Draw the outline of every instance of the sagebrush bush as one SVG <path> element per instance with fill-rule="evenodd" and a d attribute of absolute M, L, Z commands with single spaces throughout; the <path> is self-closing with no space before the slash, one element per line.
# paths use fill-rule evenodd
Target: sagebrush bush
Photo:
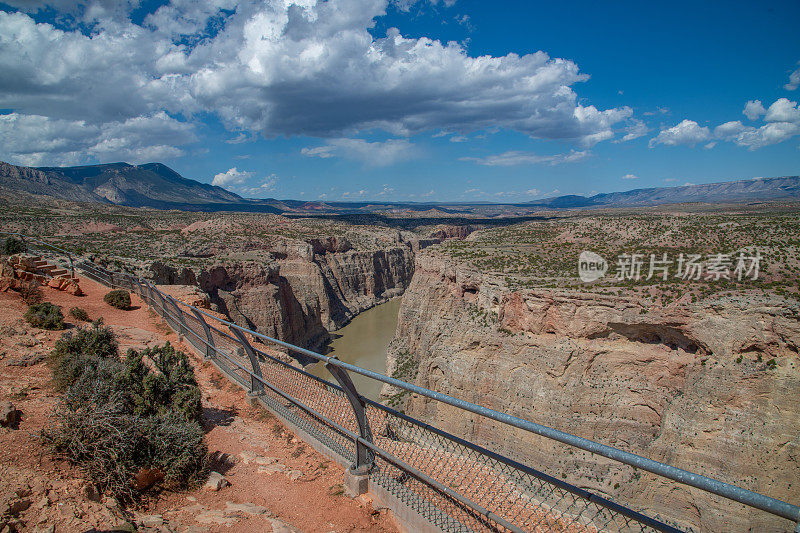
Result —
<path fill-rule="evenodd" d="M 202 479 L 206 473 L 206 464 L 207 448 L 203 440 L 203 431 L 198 422 L 188 421 L 181 415 L 175 412 L 169 412 L 162 415 L 148 417 L 146 426 L 147 434 L 147 448 L 149 455 L 147 463 L 156 467 L 165 473 L 164 483 L 168 488 L 175 489 L 193 485 Z"/>
<path fill-rule="evenodd" d="M 27 247 L 26 243 L 20 240 L 13 237 L 9 237 L 5 239 L 3 246 L 3 255 L 12 255 L 25 252 L 27 251 Z"/>
<path fill-rule="evenodd" d="M 44 301 L 44 296 L 40 283 L 33 281 L 28 281 L 22 283 L 19 289 L 20 294 L 25 302 L 30 305 L 40 303 Z"/>
<path fill-rule="evenodd" d="M 110 327 L 99 324 L 93 324 L 92 327 L 86 328 L 80 327 L 73 331 L 67 332 L 56 341 L 53 354 L 53 358 L 59 358 L 69 353 L 79 353 L 88 357 L 107 358 L 119 358 L 118 345 L 114 332 Z"/>
<path fill-rule="evenodd" d="M 180 351 L 176 351 L 168 341 L 165 345 L 146 349 L 140 352 L 129 350 L 126 359 L 126 379 L 134 404 L 134 412 L 141 416 L 150 416 L 171 411 L 177 412 L 189 420 L 198 420 L 201 412 L 201 394 L 192 368 L 186 355 Z M 145 358 L 154 363 L 157 372 L 150 372 L 144 363 Z"/>
<path fill-rule="evenodd" d="M 110 291 L 104 297 L 104 301 L 113 307 L 119 309 L 126 310 L 131 307 L 131 302 L 130 295 L 127 291 L 120 289 Z"/>
<path fill-rule="evenodd" d="M 89 322 L 90 320 L 88 313 L 82 308 L 75 306 L 70 309 L 69 314 L 76 320 L 85 322 Z"/>
<path fill-rule="evenodd" d="M 25 320 L 34 327 L 51 330 L 59 330 L 64 328 L 63 314 L 58 306 L 48 302 L 38 303 L 30 305 L 24 316 Z"/>
<path fill-rule="evenodd" d="M 90 478 L 105 492 L 123 501 L 135 500 L 136 494 L 131 485 L 131 478 L 138 470 L 136 466 L 142 462 L 137 460 L 137 456 L 143 454 L 140 450 L 142 430 L 140 420 L 136 417 L 128 414 L 122 403 L 114 401 L 108 402 L 91 401 L 78 408 L 72 408 L 62 403 L 53 413 L 52 425 L 45 429 L 42 434 L 45 442 L 57 454 L 85 469 Z"/>
<path fill-rule="evenodd" d="M 79 328 L 74 332 L 67 332 L 56 342 L 51 356 L 53 381 L 57 390 L 64 391 L 79 379 L 82 373 L 94 369 L 100 360 L 107 359 L 118 361 L 118 345 L 113 332 L 109 327 L 95 326 L 91 328 Z"/>
<path fill-rule="evenodd" d="M 132 483 L 134 476 L 142 470 L 157 469 L 164 473 L 163 485 L 175 489 L 192 485 L 204 475 L 207 449 L 203 441 L 203 432 L 198 422 L 200 415 L 200 391 L 187 357 L 168 344 L 140 351 L 130 350 L 124 360 L 119 359 L 117 343 L 110 328 L 97 325 L 89 329 L 83 329 L 63 335 L 52 354 L 54 382 L 66 392 L 55 412 L 52 425 L 43 432 L 43 437 L 55 452 L 82 466 L 103 491 L 125 501 L 135 500 L 139 494 Z"/>

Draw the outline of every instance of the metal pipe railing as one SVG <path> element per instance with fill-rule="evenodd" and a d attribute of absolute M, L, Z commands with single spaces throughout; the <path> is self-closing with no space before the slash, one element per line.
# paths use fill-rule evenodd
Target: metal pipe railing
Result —
<path fill-rule="evenodd" d="M 800 522 L 800 507 L 711 478 L 675 467 L 603 444 L 475 404 L 366 369 L 272 338 L 218 318 L 199 310 L 203 314 L 230 327 L 236 328 L 269 342 L 329 364 L 408 391 L 485 417 L 616 461 L 637 468 L 648 471 L 665 478 L 709 492 L 796 522 Z M 185 307 L 189 305 L 181 302 Z"/>
<path fill-rule="evenodd" d="M 176 316 L 165 308 L 167 297 L 148 282 L 123 273 L 123 277 L 128 278 L 129 286 L 152 305 L 156 304 L 162 316 L 171 318 L 181 332 L 190 331 L 215 354 L 220 354 L 259 383 L 296 404 L 320 420 L 327 420 L 326 424 L 333 424 L 350 436 L 357 445 L 383 457 L 387 453 L 372 442 L 368 427 L 359 426 L 360 434 L 355 434 L 320 415 L 311 408 L 288 396 L 262 377 L 255 358 L 251 357 L 252 370 L 231 359 L 213 345 L 212 330 L 245 347 L 250 344 L 243 335 L 251 335 L 260 340 L 325 363 L 328 368 L 344 376 L 351 371 L 369 378 L 550 439 L 657 475 L 787 519 L 796 523 L 800 522 L 800 507 L 733 485 L 587 439 L 475 404 L 341 361 L 335 357 L 326 356 L 262 334 L 217 317 L 183 302 L 169 298 L 175 309 L 182 316 Z M 576 487 L 571 491 L 600 505 L 635 519 L 657 529 L 670 530 L 674 529 L 605 499 L 593 495 Z M 196 318 L 201 319 L 211 343 L 203 339 L 190 328 L 186 327 L 182 307 L 187 308 Z M 115 285 L 113 274 L 92 264 L 79 263 L 77 268 L 87 271 L 90 276 L 105 279 L 108 284 Z M 342 385 L 341 390 L 355 395 L 351 400 L 357 420 L 361 420 L 354 400 L 363 406 L 365 402 L 388 409 L 359 395 L 355 390 Z M 69 252 L 46 242 L 18 233 L 12 234 L 55 250 L 73 259 Z M 216 322 L 235 332 L 235 337 L 227 334 L 212 325 Z M 524 466 L 486 450 L 508 463 Z M 438 483 L 421 473 L 426 478 L 425 483 L 432 486 Z M 429 427 L 435 431 L 444 432 L 415 420 L 416 424 Z M 464 440 L 472 448 L 481 448 Z M 550 477 L 531 468 L 542 477 Z M 472 507 L 483 513 L 489 510 Z M 568 485 L 558 481 L 555 485 Z M 403 418 L 411 418 L 398 412 Z M 356 454 L 363 457 L 368 454 Z"/>

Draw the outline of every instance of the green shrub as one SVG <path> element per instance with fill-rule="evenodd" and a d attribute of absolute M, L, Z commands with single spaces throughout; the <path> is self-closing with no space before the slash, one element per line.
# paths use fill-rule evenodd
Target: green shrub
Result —
<path fill-rule="evenodd" d="M 201 409 L 201 394 L 188 358 L 183 352 L 177 351 L 168 341 L 165 345 L 146 349 L 140 352 L 129 350 L 126 359 L 126 381 L 134 406 L 134 413 L 140 416 L 150 416 L 172 411 L 180 414 L 188 420 L 199 420 Z M 144 363 L 146 357 L 156 366 L 156 372 L 150 371 Z"/>
<path fill-rule="evenodd" d="M 123 377 L 124 371 L 124 365 L 119 360 L 105 359 L 99 359 L 82 356 L 85 364 L 79 371 L 74 371 L 63 398 L 63 402 L 69 409 L 76 410 L 83 408 L 92 403 L 101 404 L 115 402 L 129 410 L 130 404 Z M 77 356 L 71 360 L 77 360 Z"/>
<path fill-rule="evenodd" d="M 203 441 L 203 431 L 199 423 L 187 420 L 177 412 L 169 412 L 161 415 L 146 418 L 145 426 L 147 443 L 146 449 L 148 453 L 146 460 L 142 463 L 158 468 L 165 473 L 164 483 L 167 488 L 175 489 L 195 485 L 206 472 L 205 463 L 207 448 Z"/>
<path fill-rule="evenodd" d="M 19 291 L 25 303 L 29 305 L 40 303 L 44 301 L 44 296 L 40 283 L 33 281 L 22 282 Z"/>
<path fill-rule="evenodd" d="M 113 307 L 119 309 L 126 310 L 131 307 L 131 302 L 130 295 L 127 291 L 120 289 L 110 291 L 104 297 L 104 301 Z"/>
<path fill-rule="evenodd" d="M 118 345 L 113 332 L 110 327 L 94 326 L 90 328 L 79 328 L 74 332 L 67 332 L 56 342 L 51 356 L 53 380 L 57 390 L 65 390 L 75 382 L 85 370 L 94 368 L 100 360 L 107 359 L 118 360 Z"/>
<path fill-rule="evenodd" d="M 168 344 L 140 351 L 130 350 L 124 360 L 119 360 L 117 343 L 110 328 L 95 324 L 91 329 L 80 328 L 74 333 L 65 333 L 57 343 L 52 355 L 54 381 L 65 393 L 54 413 L 52 423 L 41 435 L 54 452 L 81 466 L 103 491 L 125 501 L 134 501 L 139 495 L 132 482 L 135 475 L 144 469 L 158 469 L 164 473 L 163 485 L 171 489 L 184 488 L 197 482 L 205 473 L 206 447 L 203 441 L 203 432 L 198 422 L 201 410 L 200 391 L 187 357 Z"/>
<path fill-rule="evenodd" d="M 72 307 L 69 312 L 70 316 L 79 321 L 89 322 L 90 320 L 88 313 L 83 309 L 79 307 Z"/>
<path fill-rule="evenodd" d="M 78 327 L 75 331 L 67 332 L 55 343 L 53 356 L 57 358 L 69 353 L 80 353 L 89 357 L 104 358 L 118 358 L 118 344 L 114 332 L 110 327 L 101 325 L 94 324 L 89 328 Z"/>
<path fill-rule="evenodd" d="M 27 247 L 26 243 L 20 240 L 13 237 L 8 237 L 5 241 L 3 247 L 3 255 L 12 255 L 25 252 L 27 251 Z"/>
<path fill-rule="evenodd" d="M 63 314 L 58 306 L 48 302 L 38 303 L 30 305 L 24 316 L 25 320 L 34 327 L 51 330 L 59 330 L 64 328 Z"/>
<path fill-rule="evenodd" d="M 141 445 L 143 433 L 139 419 L 127 413 L 121 402 L 97 402 L 91 401 L 80 408 L 74 409 L 63 403 L 54 411 L 51 425 L 43 431 L 42 436 L 46 444 L 58 455 L 82 467 L 91 479 L 100 486 L 101 490 L 123 501 L 132 500 L 137 496 L 131 485 L 131 478 L 137 472 L 138 456 L 142 455 Z"/>

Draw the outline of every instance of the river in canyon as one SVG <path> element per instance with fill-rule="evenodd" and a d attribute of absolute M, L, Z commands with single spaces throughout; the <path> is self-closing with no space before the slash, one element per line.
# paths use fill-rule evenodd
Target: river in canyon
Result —
<path fill-rule="evenodd" d="M 386 373 L 386 354 L 388 346 L 395 332 L 402 298 L 398 297 L 357 315 L 348 325 L 331 333 L 332 339 L 327 355 L 335 355 L 342 361 L 384 374 Z M 377 402 L 382 383 L 355 373 L 349 373 L 360 394 Z M 320 362 L 306 369 L 313 374 L 336 383 L 334 379 Z"/>

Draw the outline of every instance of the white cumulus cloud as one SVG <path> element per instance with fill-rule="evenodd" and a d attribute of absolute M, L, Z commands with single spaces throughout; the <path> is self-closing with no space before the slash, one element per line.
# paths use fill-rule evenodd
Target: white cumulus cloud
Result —
<path fill-rule="evenodd" d="M 126 161 L 134 164 L 158 160 L 170 159 L 184 155 L 182 145 L 194 142 L 196 138 L 190 125 L 172 118 L 165 113 L 160 112 L 147 116 L 139 116 L 125 120 L 92 124 L 82 120 L 57 119 L 39 115 L 27 115 L 16 113 L 0 115 L 0 148 L 5 159 L 12 163 L 23 165 L 69 165 L 82 163 L 89 158 L 105 161 Z"/>
<path fill-rule="evenodd" d="M 746 103 L 743 113 L 748 119 L 752 120 L 756 120 L 767 112 L 760 100 L 751 100 Z"/>
<path fill-rule="evenodd" d="M 388 166 L 397 162 L 413 158 L 417 153 L 415 145 L 406 139 L 390 139 L 386 141 L 380 141 L 370 142 L 362 139 L 352 138 L 338 138 L 326 140 L 327 144 L 321 146 L 301 149 L 301 154 L 310 157 L 326 158 L 339 157 L 359 161 L 369 166 Z"/>
<path fill-rule="evenodd" d="M 372 36 L 376 20 L 386 14 L 389 0 L 343 0 L 288 2 L 281 0 L 174 0 L 146 16 L 140 25 L 130 20 L 138 0 L 94 0 L 77 4 L 63 0 L 11 1 L 24 11 L 0 14 L 0 107 L 21 115 L 82 122 L 92 129 L 164 113 L 190 124 L 207 114 L 217 117 L 230 132 L 270 137 L 302 135 L 330 139 L 348 138 L 368 130 L 381 130 L 400 137 L 439 129 L 461 134 L 495 127 L 517 131 L 534 138 L 571 140 L 587 147 L 614 137 L 619 126 L 631 124 L 632 110 L 628 107 L 601 109 L 580 102 L 574 87 L 588 78 L 573 61 L 551 57 L 545 52 L 472 57 L 462 45 L 423 37 L 407 37 L 392 27 L 384 35 Z M 59 26 L 35 22 L 28 14 L 48 6 L 60 11 Z M 143 153 L 159 146 L 140 138 L 130 150 Z M 73 157 L 74 153 L 52 150 L 49 161 Z M 85 136 L 75 132 L 67 145 Z"/>
<path fill-rule="evenodd" d="M 236 166 L 223 173 L 219 173 L 214 176 L 212 181 L 212 185 L 223 187 L 233 186 L 242 184 L 253 176 L 254 172 L 240 171 Z"/>
<path fill-rule="evenodd" d="M 789 82 L 783 86 L 787 91 L 793 91 L 797 89 L 800 85 L 800 67 L 791 73 L 789 77 Z"/>
<path fill-rule="evenodd" d="M 661 131 L 658 136 L 650 140 L 649 145 L 651 148 L 658 144 L 663 144 L 671 146 L 684 145 L 694 145 L 708 140 L 712 136 L 708 127 L 701 127 L 697 122 L 686 119 L 678 124 L 670 128 Z"/>
<path fill-rule="evenodd" d="M 675 127 L 663 131 L 649 143 L 651 147 L 658 143 L 671 145 L 686 144 L 694 145 L 701 142 L 710 141 L 704 147 L 708 149 L 713 148 L 717 141 L 732 142 L 751 151 L 782 142 L 800 134 L 800 108 L 797 103 L 786 98 L 779 98 L 766 109 L 759 100 L 748 101 L 743 112 L 751 121 L 763 116 L 763 125 L 758 127 L 743 124 L 740 120 L 726 122 L 715 127 L 712 134 L 709 128 L 701 127 L 694 121 L 685 120 Z"/>

